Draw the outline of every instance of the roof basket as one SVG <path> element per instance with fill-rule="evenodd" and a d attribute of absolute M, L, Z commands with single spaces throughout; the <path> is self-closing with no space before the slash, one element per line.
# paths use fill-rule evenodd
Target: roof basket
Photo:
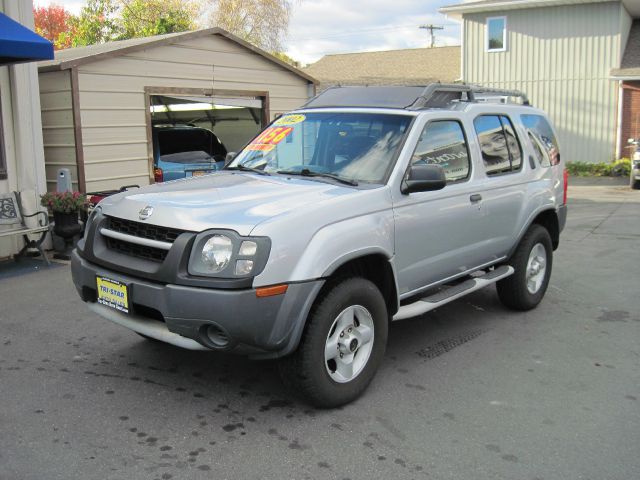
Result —
<path fill-rule="evenodd" d="M 408 109 L 413 110 L 417 110 L 427 108 L 443 108 L 455 101 L 462 102 L 473 102 L 478 100 L 477 95 L 492 97 L 503 97 L 507 99 L 511 97 L 520 98 L 524 106 L 530 104 L 526 94 L 516 90 L 497 89 L 465 84 L 449 84 L 433 83 L 425 87 L 421 94 Z"/>
<path fill-rule="evenodd" d="M 358 107 L 391 108 L 396 108 L 412 110 L 418 110 L 430 108 L 445 108 L 456 102 L 474 102 L 488 98 L 502 99 L 506 102 L 513 97 L 520 98 L 523 105 L 529 105 L 529 101 L 525 93 L 519 91 L 488 88 L 466 84 L 451 84 L 433 83 L 426 86 L 349 86 L 331 87 L 305 103 L 304 108 Z M 484 97 L 479 99 L 476 95 Z"/>
<path fill-rule="evenodd" d="M 501 97 L 505 98 L 505 103 L 508 103 L 508 98 L 520 98 L 523 105 L 530 105 L 528 97 L 524 92 L 517 90 L 500 89 L 483 87 L 479 86 L 472 86 L 475 100 L 478 100 L 478 96 L 489 97 Z"/>

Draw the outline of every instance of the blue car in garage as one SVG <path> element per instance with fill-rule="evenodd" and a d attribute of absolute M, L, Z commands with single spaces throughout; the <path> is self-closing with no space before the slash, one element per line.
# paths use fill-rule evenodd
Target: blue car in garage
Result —
<path fill-rule="evenodd" d="M 166 181 L 208 174 L 220 169 L 224 166 L 227 150 L 223 144 L 213 132 L 204 128 L 188 125 L 157 125 L 152 127 L 154 163 L 154 176 L 156 183 Z"/>

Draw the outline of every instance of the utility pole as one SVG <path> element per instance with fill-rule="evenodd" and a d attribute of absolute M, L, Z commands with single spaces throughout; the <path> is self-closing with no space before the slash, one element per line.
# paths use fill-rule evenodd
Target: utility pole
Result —
<path fill-rule="evenodd" d="M 434 30 L 442 30 L 445 28 L 444 27 L 431 24 L 427 24 L 429 25 L 420 25 L 419 28 L 422 29 L 426 29 L 430 31 L 431 41 L 430 49 L 431 47 L 432 49 L 435 45 L 435 39 Z"/>

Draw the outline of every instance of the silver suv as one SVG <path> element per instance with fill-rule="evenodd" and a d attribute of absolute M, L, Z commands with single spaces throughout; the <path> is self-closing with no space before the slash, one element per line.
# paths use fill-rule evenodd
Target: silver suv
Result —
<path fill-rule="evenodd" d="M 552 257 L 565 223 L 567 182 L 554 132 L 544 112 L 532 107 L 520 92 L 487 90 L 464 85 L 433 85 L 425 87 L 341 87 L 327 90 L 296 111 L 276 119 L 219 173 L 132 190 L 104 199 L 88 219 L 85 236 L 72 256 L 72 274 L 77 290 L 92 311 L 143 336 L 193 350 L 234 351 L 255 358 L 278 358 L 283 381 L 315 406 L 334 407 L 359 397 L 372 379 L 385 353 L 389 322 L 417 316 L 487 285 L 496 284 L 500 300 L 511 309 L 529 310 L 543 299 L 551 275 Z"/>

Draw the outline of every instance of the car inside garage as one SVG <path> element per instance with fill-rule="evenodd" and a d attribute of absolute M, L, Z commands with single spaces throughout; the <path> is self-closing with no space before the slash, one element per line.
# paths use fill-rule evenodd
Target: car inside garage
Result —
<path fill-rule="evenodd" d="M 152 142 L 154 165 L 154 181 L 159 182 L 211 173 L 223 167 L 227 153 L 239 151 L 248 140 L 252 138 L 261 130 L 263 121 L 263 100 L 259 97 L 202 97 L 183 95 L 164 95 L 156 93 L 149 93 L 149 120 L 152 131 Z"/>

